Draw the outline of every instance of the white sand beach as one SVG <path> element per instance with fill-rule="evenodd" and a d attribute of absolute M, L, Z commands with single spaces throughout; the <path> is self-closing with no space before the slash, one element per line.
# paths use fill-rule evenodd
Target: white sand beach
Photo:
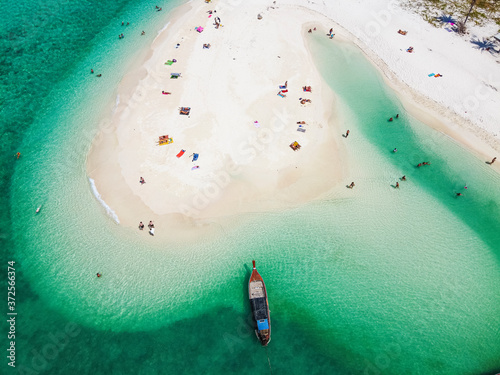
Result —
<path fill-rule="evenodd" d="M 88 171 L 103 199 L 117 214 L 122 225 L 136 227 L 139 220 L 152 220 L 159 224 L 180 230 L 243 212 L 256 212 L 285 209 L 319 197 L 337 184 L 344 184 L 349 177 L 349 163 L 342 139 L 346 128 L 335 111 L 335 95 L 320 76 L 314 65 L 306 44 L 307 30 L 314 27 L 324 35 L 333 26 L 336 37 L 357 43 L 383 72 L 411 113 L 470 147 L 486 158 L 500 152 L 500 104 L 500 72 L 494 56 L 485 56 L 457 36 L 427 24 L 417 16 L 381 0 L 352 3 L 335 1 L 325 5 L 310 3 L 305 7 L 298 2 L 240 1 L 205 3 L 200 0 L 183 5 L 169 17 L 170 23 L 154 42 L 150 56 L 125 77 L 118 91 L 120 102 L 111 116 L 112 130 L 98 135 L 89 154 Z M 158 146 L 159 135 L 172 137 L 173 143 Z M 295 152 L 288 146 L 295 140 L 303 147 Z M 180 115 L 179 107 L 191 107 L 189 115 Z M 288 86 L 283 98 L 277 94 L 286 81 Z M 430 72 L 443 74 L 441 78 L 427 77 Z M 180 79 L 170 79 L 170 73 L 181 73 Z M 305 121 L 304 132 L 298 131 L 300 121 Z M 221 26 L 216 28 L 213 21 L 220 16 Z M 302 86 L 312 86 L 312 93 L 304 92 Z M 397 33 L 398 29 L 408 30 L 406 37 Z M 416 49 L 411 55 L 405 51 L 410 45 Z M 299 98 L 311 99 L 311 103 L 301 104 Z M 164 63 L 171 58 L 178 61 L 169 66 Z M 193 154 L 199 154 L 198 160 L 192 162 Z M 205 29 L 200 33 L 194 29 L 199 26 Z M 186 152 L 180 157 L 175 156 L 182 150 Z M 467 57 L 455 59 L 457 53 Z M 144 184 L 139 183 L 140 176 L 146 180 Z M 483 72 L 491 78 L 484 81 Z M 217 11 L 209 17 L 208 10 Z"/>
<path fill-rule="evenodd" d="M 119 91 L 120 103 L 112 118 L 114 131 L 102 134 L 96 139 L 89 158 L 89 172 L 104 200 L 117 214 L 122 224 L 136 226 L 140 217 L 179 223 L 181 217 L 198 220 L 230 215 L 239 212 L 254 212 L 287 208 L 315 198 L 343 180 L 343 147 L 339 142 L 343 130 L 332 112 L 334 96 L 318 74 L 304 43 L 303 12 L 286 10 L 286 19 L 281 12 L 268 12 L 261 21 L 257 17 L 261 6 L 249 6 L 248 11 L 222 4 L 189 4 L 182 6 L 170 25 L 154 42 L 152 54 L 142 67 L 128 75 Z M 172 137 L 173 143 L 160 146 L 156 143 L 163 134 Z M 191 107 L 189 116 L 179 114 L 179 107 Z M 303 147 L 294 152 L 288 145 L 296 141 Z M 288 86 L 283 98 L 277 94 L 286 81 Z M 220 17 L 222 25 L 218 29 L 213 25 L 215 17 Z M 170 73 L 182 73 L 180 78 L 171 80 Z M 164 64 L 169 58 L 178 60 L 170 66 Z M 301 104 L 299 98 L 311 99 L 311 103 Z M 304 92 L 302 86 L 312 86 L 312 92 Z M 297 131 L 302 120 L 305 132 Z M 217 10 L 210 19 L 207 10 Z M 194 28 L 198 26 L 205 27 L 200 34 Z M 198 161 L 192 162 L 194 153 L 199 155 Z M 312 12 L 306 21 L 315 21 Z M 182 150 L 186 150 L 183 156 L 175 157 Z M 204 49 L 202 44 L 209 44 L 212 48 Z M 139 184 L 140 176 L 147 182 Z M 162 90 L 172 94 L 163 96 Z"/>

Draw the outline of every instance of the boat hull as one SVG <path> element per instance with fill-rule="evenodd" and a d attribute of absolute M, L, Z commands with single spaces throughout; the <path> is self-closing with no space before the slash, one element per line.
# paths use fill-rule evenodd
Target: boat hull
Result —
<path fill-rule="evenodd" d="M 259 340 L 263 346 L 267 346 L 271 338 L 271 324 L 269 307 L 265 283 L 255 267 L 255 261 L 253 261 L 253 268 L 249 283 L 249 299 L 256 328 L 255 332 Z"/>

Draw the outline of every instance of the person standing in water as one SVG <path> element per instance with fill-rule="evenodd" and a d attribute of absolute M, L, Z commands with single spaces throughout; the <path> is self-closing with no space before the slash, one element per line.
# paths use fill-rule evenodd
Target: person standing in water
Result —
<path fill-rule="evenodd" d="M 347 138 L 350 132 L 351 131 L 347 130 L 345 136 L 345 138 Z"/>
<path fill-rule="evenodd" d="M 401 180 L 404 181 L 406 181 L 406 176 L 404 176 L 406 175 L 402 176 Z"/>
<path fill-rule="evenodd" d="M 491 160 L 490 165 L 494 163 L 496 161 L 497 157 L 495 157 Z"/>
<path fill-rule="evenodd" d="M 399 182 L 396 182 L 395 188 L 399 188 Z"/>
<path fill-rule="evenodd" d="M 351 188 L 352 190 L 355 185 L 354 181 L 353 183 L 352 181 L 351 184 L 349 186 L 350 190 Z"/>

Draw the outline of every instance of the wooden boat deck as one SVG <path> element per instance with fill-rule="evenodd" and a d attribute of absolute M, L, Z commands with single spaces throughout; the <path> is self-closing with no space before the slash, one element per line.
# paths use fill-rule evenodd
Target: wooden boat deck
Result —
<path fill-rule="evenodd" d="M 258 298 L 263 298 L 265 297 L 264 292 L 264 290 L 262 282 L 259 280 L 255 281 L 251 281 L 250 284 L 250 297 L 251 299 Z"/>

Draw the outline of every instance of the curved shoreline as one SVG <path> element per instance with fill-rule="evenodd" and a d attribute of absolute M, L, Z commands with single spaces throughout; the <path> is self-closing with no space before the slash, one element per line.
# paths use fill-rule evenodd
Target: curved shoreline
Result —
<path fill-rule="evenodd" d="M 187 228 L 241 212 L 259 212 L 291 208 L 320 196 L 342 180 L 342 146 L 338 147 L 339 137 L 332 134 L 332 125 L 340 134 L 339 122 L 331 111 L 334 96 L 315 67 L 303 43 L 305 32 L 302 23 L 296 22 L 302 14 L 298 13 L 285 25 L 276 25 L 281 12 L 258 22 L 253 34 L 232 35 L 246 15 L 232 9 L 217 8 L 221 18 L 232 20 L 216 31 L 207 19 L 206 9 L 214 9 L 209 5 L 200 5 L 184 11 L 181 19 L 176 19 L 155 41 L 146 61 L 137 70 L 126 77 L 120 88 L 120 107 L 112 116 L 113 132 L 101 133 L 94 143 L 88 159 L 88 173 L 95 181 L 104 199 L 117 212 L 124 226 L 135 226 L 139 218 L 147 217 L 167 225 Z M 296 99 L 304 94 L 300 85 L 312 85 L 313 93 L 308 96 L 314 102 L 304 107 Z M 164 133 L 173 137 L 173 145 L 154 147 L 154 139 Z M 193 170 L 187 156 L 193 152 L 200 153 L 199 170 Z M 289 80 L 287 99 L 277 96 L 278 86 Z M 185 105 L 193 106 L 190 116 L 180 116 L 175 108 Z M 288 145 L 297 139 L 304 148 L 294 153 Z M 297 121 L 307 121 L 306 133 L 297 132 Z M 169 72 L 182 72 L 182 79 L 168 80 Z M 179 61 L 171 67 L 165 67 L 162 62 L 174 57 Z M 212 48 L 207 50 L 200 48 L 207 35 Z M 206 27 L 202 35 L 193 30 L 194 24 Z M 249 64 L 263 55 L 270 59 L 257 64 Z M 188 150 L 183 158 L 174 157 L 180 149 Z M 161 96 L 162 87 L 168 88 L 172 95 Z M 139 176 L 144 176 L 146 183 L 142 187 L 138 182 Z M 275 35 L 271 44 L 265 35 Z M 181 44 L 178 49 L 173 48 L 176 42 Z M 295 67 L 306 67 L 299 72 Z"/>
<path fill-rule="evenodd" d="M 254 5 L 255 21 L 244 19 L 239 22 L 255 23 L 252 35 L 245 40 L 245 35 L 236 31 L 238 14 L 229 6 L 216 6 L 224 24 L 227 17 L 233 21 L 230 37 L 225 35 L 228 29 L 214 30 L 205 12 L 215 6 L 186 3 L 175 10 L 170 21 L 154 41 L 144 62 L 136 70 L 125 77 L 119 89 L 120 107 L 112 116 L 113 131 L 100 134 L 94 142 L 88 160 L 88 173 L 96 182 L 105 200 L 118 213 L 124 226 L 134 227 L 139 220 L 152 220 L 181 232 L 210 223 L 218 217 L 227 217 L 237 213 L 270 211 L 289 208 L 319 197 L 341 181 L 347 171 L 339 165 L 348 163 L 343 147 L 339 142 L 342 138 L 338 120 L 330 110 L 335 97 L 315 68 L 302 75 L 287 67 L 275 68 L 284 61 L 297 66 L 314 66 L 305 40 L 309 26 L 327 29 L 334 21 L 310 9 L 300 6 L 283 6 L 284 10 L 274 9 L 260 12 L 265 17 L 257 22 L 258 5 Z M 485 158 L 500 149 L 485 145 L 486 139 L 472 137 L 465 120 L 458 117 L 459 129 L 452 125 L 452 118 L 437 119 L 438 111 L 444 112 L 440 104 L 420 94 L 398 79 L 381 58 L 366 48 L 361 48 L 362 42 L 336 23 L 336 37 L 357 45 L 382 74 L 386 83 L 391 87 L 410 114 L 434 129 L 446 133 L 463 145 Z M 292 98 L 273 97 L 280 81 L 289 80 L 296 89 L 302 82 L 313 85 L 314 91 L 312 107 L 322 114 L 318 117 L 313 112 L 296 112 L 300 105 L 290 106 Z M 314 117 L 305 135 L 309 137 L 314 132 L 314 139 L 306 138 L 301 143 L 307 147 L 311 141 L 315 142 L 315 157 L 302 151 L 291 153 L 287 144 L 301 137 L 289 129 L 303 113 Z M 186 159 L 176 159 L 175 155 L 182 147 L 190 154 L 201 149 L 200 170 L 191 171 Z M 250 52 L 257 49 L 262 56 L 278 55 L 279 59 L 263 68 L 249 66 Z M 174 145 L 151 147 L 154 137 L 168 132 L 174 139 Z M 265 25 L 267 36 L 283 35 L 277 42 L 260 44 L 256 35 Z M 176 113 L 175 107 L 192 104 L 193 110 L 189 119 Z M 329 174 L 322 173 L 326 165 L 320 162 L 326 158 L 337 161 Z M 174 57 L 178 60 L 173 70 L 161 66 L 161 61 Z M 168 80 L 168 73 L 181 69 L 184 77 L 174 82 Z M 208 34 L 213 47 L 209 50 L 196 50 Z M 160 93 L 163 86 L 175 88 L 174 96 L 162 97 Z M 266 105 L 285 107 L 285 112 L 262 110 Z M 204 34 L 197 34 L 193 29 L 195 24 L 205 26 Z M 209 53 L 215 53 L 226 46 L 225 53 L 218 52 L 217 59 L 209 59 Z M 206 68 L 205 64 L 224 65 L 220 70 Z M 143 174 L 147 182 L 143 187 L 137 182 Z M 253 119 L 259 122 L 260 129 L 252 129 Z M 127 127 L 138 125 L 139 130 L 133 133 Z M 172 49 L 176 41 L 182 44 L 179 50 Z M 286 133 L 290 139 L 275 141 Z M 168 119 L 168 129 L 162 126 L 163 119 Z M 234 132 L 233 124 L 244 125 Z M 332 144 L 339 147 L 332 155 Z M 272 163 L 277 167 L 276 172 L 269 167 Z M 251 80 L 258 76 L 258 85 Z M 140 106 L 149 107 L 141 113 Z M 270 21 L 281 22 L 278 27 Z M 304 63 L 296 64 L 297 57 Z M 278 50 L 269 49 L 269 43 Z M 218 132 L 224 136 L 213 136 Z"/>

